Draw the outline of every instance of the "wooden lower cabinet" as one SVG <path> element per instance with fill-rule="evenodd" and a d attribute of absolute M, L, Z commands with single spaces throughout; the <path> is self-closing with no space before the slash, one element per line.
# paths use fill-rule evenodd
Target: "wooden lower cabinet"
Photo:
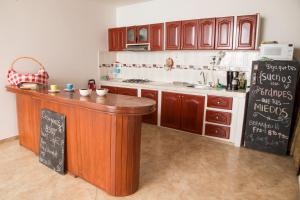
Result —
<path fill-rule="evenodd" d="M 141 92 L 141 97 L 149 98 L 155 100 L 156 102 L 156 111 L 153 113 L 148 115 L 144 115 L 143 118 L 143 122 L 155 125 L 157 124 L 157 113 L 158 115 L 157 111 L 158 97 L 158 91 L 152 90 L 146 90 L 142 89 Z"/>
<path fill-rule="evenodd" d="M 117 94 L 126 95 L 133 96 L 137 96 L 137 89 L 129 88 L 114 87 L 112 86 L 101 86 L 101 88 L 105 88 L 108 89 L 109 94 L 110 93 Z"/>
<path fill-rule="evenodd" d="M 118 87 L 117 90 L 117 94 L 126 95 L 133 96 L 137 96 L 137 89 L 127 88 L 122 88 Z"/>
<path fill-rule="evenodd" d="M 161 125 L 167 127 L 178 129 L 195 133 L 200 134 L 202 133 L 203 116 L 204 110 L 204 101 L 205 97 L 201 96 L 181 94 L 175 93 L 166 92 L 162 92 L 162 100 L 161 121 Z"/>
<path fill-rule="evenodd" d="M 108 93 L 117 94 L 117 87 L 107 86 L 101 86 L 101 88 L 103 88 L 108 89 Z"/>
<path fill-rule="evenodd" d="M 166 92 L 162 92 L 161 119 L 161 125 L 167 127 L 173 128 L 176 129 L 180 129 L 181 127 L 181 122 L 180 124 L 181 118 L 181 94 Z"/>
<path fill-rule="evenodd" d="M 203 122 L 204 104 L 205 98 L 204 96 L 186 95 L 182 95 L 181 116 L 181 130 L 192 132 L 200 134 L 202 133 Z"/>

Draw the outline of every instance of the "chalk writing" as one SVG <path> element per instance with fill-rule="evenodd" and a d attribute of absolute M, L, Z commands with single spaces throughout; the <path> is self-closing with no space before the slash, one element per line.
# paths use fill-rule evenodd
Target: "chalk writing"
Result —
<path fill-rule="evenodd" d="M 41 122 L 40 145 L 40 153 L 39 158 L 40 162 L 59 173 L 64 174 L 64 160 L 65 138 L 65 116 L 59 114 L 45 109 L 41 113 Z"/>

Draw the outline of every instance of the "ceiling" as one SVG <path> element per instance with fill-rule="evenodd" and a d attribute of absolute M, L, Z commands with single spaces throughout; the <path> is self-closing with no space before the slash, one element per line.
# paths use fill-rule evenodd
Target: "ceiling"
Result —
<path fill-rule="evenodd" d="M 150 1 L 152 0 L 100 0 L 103 2 L 112 3 L 116 5 L 117 6 L 123 6 L 132 4 L 145 2 Z"/>

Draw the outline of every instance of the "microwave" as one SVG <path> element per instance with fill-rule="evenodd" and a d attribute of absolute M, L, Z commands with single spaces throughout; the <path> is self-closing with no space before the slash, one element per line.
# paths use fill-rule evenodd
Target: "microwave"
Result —
<path fill-rule="evenodd" d="M 260 47 L 260 56 L 259 56 L 262 60 L 262 58 L 266 58 L 276 60 L 293 60 L 294 46 L 291 44 L 262 44 Z"/>

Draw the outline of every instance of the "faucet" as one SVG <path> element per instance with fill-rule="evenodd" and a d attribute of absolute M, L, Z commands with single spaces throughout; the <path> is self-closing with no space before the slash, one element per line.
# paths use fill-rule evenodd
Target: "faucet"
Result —
<path fill-rule="evenodd" d="M 206 76 L 205 78 L 205 74 L 202 70 L 200 73 L 200 78 L 202 75 L 202 80 L 201 84 L 202 84 L 206 85 L 207 83 Z M 200 81 L 199 80 L 199 82 L 200 82 Z"/>

